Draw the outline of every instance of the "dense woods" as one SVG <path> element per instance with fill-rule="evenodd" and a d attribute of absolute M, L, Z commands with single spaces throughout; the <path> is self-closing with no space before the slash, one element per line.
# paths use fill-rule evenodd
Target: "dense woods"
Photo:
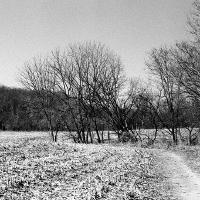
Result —
<path fill-rule="evenodd" d="M 64 50 L 57 49 L 53 51 L 46 57 L 38 57 L 26 62 L 19 76 L 22 84 L 26 89 L 16 89 L 4 87 L 0 87 L 0 129 L 5 130 L 50 130 L 53 141 L 56 141 L 58 131 L 65 131 L 69 133 L 75 142 L 88 143 L 93 143 L 93 132 L 97 137 L 97 141 L 100 143 L 104 141 L 103 134 L 104 130 L 114 131 L 118 136 L 119 141 L 130 141 L 134 142 L 141 139 L 137 129 L 155 129 L 155 138 L 159 129 L 166 129 L 171 137 L 174 143 L 178 144 L 178 137 L 181 138 L 180 132 L 180 128 L 187 128 L 188 132 L 189 142 L 191 145 L 198 136 L 191 133 L 194 128 L 199 128 L 200 90 L 200 76 L 199 59 L 200 55 L 199 40 L 199 31 L 200 27 L 199 22 L 200 5 L 199 1 L 195 1 L 193 5 L 194 10 L 188 19 L 188 23 L 193 39 L 190 41 L 181 41 L 170 47 L 164 46 L 152 49 L 146 60 L 146 65 L 150 75 L 154 79 L 153 83 L 147 83 L 134 79 L 128 79 L 124 72 L 124 67 L 119 56 L 104 45 L 96 42 L 88 42 L 78 43 L 70 45 Z"/>
<path fill-rule="evenodd" d="M 34 97 L 34 92 L 23 89 L 9 88 L 1 85 L 0 90 L 0 103 L 1 101 L 0 108 L 0 129 L 3 130 L 16 130 L 21 131 L 28 130 L 26 131 L 37 130 L 47 130 L 48 128 L 45 121 L 43 116 L 38 112 L 36 112 L 36 111 L 33 104 L 31 103 L 30 105 L 30 100 L 31 102 Z"/>

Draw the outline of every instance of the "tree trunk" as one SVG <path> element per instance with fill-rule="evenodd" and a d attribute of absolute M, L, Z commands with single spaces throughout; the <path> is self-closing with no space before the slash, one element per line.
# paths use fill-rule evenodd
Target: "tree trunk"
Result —
<path fill-rule="evenodd" d="M 177 131 L 173 126 L 172 131 L 172 133 L 173 143 L 177 145 L 178 144 L 177 137 Z"/>
<path fill-rule="evenodd" d="M 93 135 L 91 131 L 89 132 L 90 134 L 90 138 L 92 144 L 93 142 Z"/>
<path fill-rule="evenodd" d="M 102 139 L 101 140 L 103 144 L 104 142 L 104 131 L 101 132 Z"/>
<path fill-rule="evenodd" d="M 110 132 L 108 131 L 107 135 L 108 133 L 108 140 L 110 144 Z"/>

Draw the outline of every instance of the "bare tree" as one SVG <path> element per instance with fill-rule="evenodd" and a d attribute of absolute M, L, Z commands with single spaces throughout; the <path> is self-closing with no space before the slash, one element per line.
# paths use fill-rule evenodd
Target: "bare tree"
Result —
<path fill-rule="evenodd" d="M 48 64 L 48 60 L 46 59 L 38 58 L 34 58 L 32 61 L 25 63 L 24 68 L 20 75 L 20 80 L 23 85 L 27 88 L 34 91 L 35 93 L 34 99 L 31 99 L 29 103 L 33 104 L 35 105 L 31 107 L 38 113 L 42 113 L 45 117 L 48 123 L 51 134 L 53 141 L 57 141 L 57 134 L 59 129 L 60 119 L 56 110 L 56 102 L 54 94 L 55 94 L 56 90 L 56 77 L 54 73 L 50 68 Z"/>
<path fill-rule="evenodd" d="M 52 52 L 52 60 L 51 67 L 55 72 L 57 77 L 59 90 L 63 92 L 64 101 L 69 107 L 75 123 L 76 124 L 77 134 L 81 141 L 85 142 L 85 137 L 87 139 L 89 134 L 92 140 L 91 130 L 95 130 L 98 142 L 102 142 L 102 138 L 99 131 L 102 127 L 101 124 L 107 124 L 111 123 L 115 125 L 117 124 L 114 114 L 119 107 L 118 103 L 119 95 L 124 83 L 123 68 L 119 57 L 103 45 L 99 43 L 85 42 L 87 43 L 80 43 L 71 45 L 63 52 L 57 50 L 57 51 Z M 69 105 L 69 97 L 74 98 L 76 103 L 77 113 L 74 115 L 74 105 Z"/>
<path fill-rule="evenodd" d="M 172 74 L 177 80 L 180 80 L 181 86 L 184 87 L 185 92 L 191 97 L 196 98 L 200 98 L 200 64 L 200 58 L 199 60 L 200 54 L 200 49 L 196 46 L 191 43 L 187 42 L 181 42 L 176 44 L 176 48 L 174 48 L 173 53 L 175 59 L 176 65 Z"/>
<path fill-rule="evenodd" d="M 199 119 L 198 114 L 199 110 L 200 94 L 200 60 L 199 58 L 200 54 L 200 50 L 197 44 L 198 43 L 184 42 L 178 42 L 180 43 L 176 43 L 176 45 L 172 50 L 172 51 L 174 58 L 175 63 L 176 61 L 176 66 L 173 71 L 171 71 L 173 77 L 180 83 L 181 89 L 184 93 L 185 98 L 186 98 L 185 102 L 181 103 L 183 107 L 183 115 L 188 115 L 184 117 L 184 123 L 189 133 L 188 136 L 189 140 L 189 144 L 191 144 L 193 139 L 191 139 L 196 137 L 196 136 L 192 134 L 193 129 L 199 126 L 199 123 L 197 123 Z"/>
<path fill-rule="evenodd" d="M 130 83 L 129 84 L 124 91 L 123 94 L 119 100 L 119 111 L 117 114 L 118 124 L 121 128 L 118 130 L 122 130 L 121 139 L 122 140 L 130 140 L 133 142 L 139 141 L 140 137 L 140 136 L 136 130 L 137 129 L 137 125 L 141 124 L 141 126 L 143 122 L 142 120 L 143 116 L 141 112 L 145 106 L 144 107 L 143 101 L 141 97 L 146 90 L 142 85 L 139 79 L 131 79 L 126 83 Z"/>
<path fill-rule="evenodd" d="M 200 41 L 200 2 L 199 0 L 195 0 L 193 3 L 193 9 L 188 18 L 188 20 L 189 30 L 192 35 L 194 39 L 194 43 L 195 42 L 198 44 Z"/>
<path fill-rule="evenodd" d="M 171 74 L 171 73 L 176 65 L 176 63 L 170 49 L 163 47 L 164 48 L 157 49 L 153 49 L 146 64 L 148 68 L 155 77 L 157 77 L 158 83 L 157 87 L 161 87 L 160 88 L 162 92 L 163 107 L 168 117 L 164 117 L 166 118 L 162 120 L 163 127 L 167 128 L 171 135 L 172 135 L 173 140 L 177 145 L 178 139 L 177 137 L 179 125 L 180 127 L 179 120 L 180 103 L 181 95 L 180 84 Z"/>

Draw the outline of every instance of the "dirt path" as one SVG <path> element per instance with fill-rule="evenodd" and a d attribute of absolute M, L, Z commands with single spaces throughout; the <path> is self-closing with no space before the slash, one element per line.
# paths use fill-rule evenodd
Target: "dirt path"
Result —
<path fill-rule="evenodd" d="M 163 169 L 169 179 L 170 183 L 171 183 L 173 188 L 175 188 L 175 192 L 177 195 L 178 199 L 183 200 L 200 200 L 200 177 L 196 174 L 185 164 L 184 159 L 177 155 L 171 152 L 163 152 L 162 157 L 164 163 L 164 169 Z"/>

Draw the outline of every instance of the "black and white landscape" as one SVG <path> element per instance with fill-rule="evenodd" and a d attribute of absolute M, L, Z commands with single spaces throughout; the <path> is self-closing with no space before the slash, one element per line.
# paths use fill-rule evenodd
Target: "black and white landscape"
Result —
<path fill-rule="evenodd" d="M 200 0 L 193 0 L 108 0 L 34 0 L 10 0 L 0 2 L 0 129 L 0 200 L 59 200 L 64 199 L 71 200 L 75 199 L 96 200 L 102 199 L 133 200 L 200 200 L 200 60 Z"/>

